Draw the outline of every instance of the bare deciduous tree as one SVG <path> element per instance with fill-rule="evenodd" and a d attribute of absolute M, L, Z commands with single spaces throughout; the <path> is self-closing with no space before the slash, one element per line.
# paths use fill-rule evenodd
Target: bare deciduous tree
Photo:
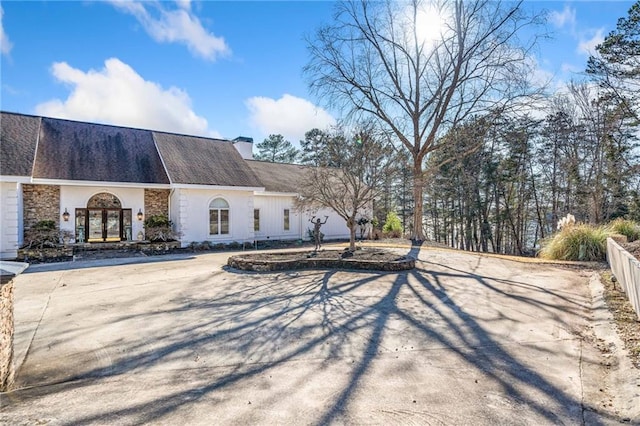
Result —
<path fill-rule="evenodd" d="M 327 138 L 322 153 L 318 156 L 323 162 L 316 167 L 309 167 L 304 180 L 300 182 L 299 197 L 296 206 L 298 210 L 317 210 L 321 208 L 330 208 L 345 220 L 350 231 L 350 250 L 355 251 L 355 238 L 358 221 L 363 215 L 370 214 L 373 201 L 384 188 L 382 184 L 388 176 L 395 174 L 398 164 L 394 147 L 382 137 L 375 135 L 371 126 L 359 131 L 352 137 L 345 135 L 343 130 L 338 129 L 334 134 Z"/>
<path fill-rule="evenodd" d="M 442 136 L 470 115 L 507 109 L 513 100 L 529 91 L 528 83 L 534 63 L 528 52 L 535 43 L 535 37 L 521 41 L 522 28 L 538 23 L 538 19 L 527 15 L 521 7 L 522 2 L 510 3 L 493 0 L 415 0 L 408 2 L 387 1 L 373 2 L 358 0 L 338 3 L 334 22 L 319 29 L 309 41 L 311 60 L 305 68 L 311 88 L 331 106 L 342 108 L 348 117 L 372 116 L 406 148 L 411 156 L 415 207 L 413 211 L 413 239 L 423 240 L 423 190 L 425 179 L 425 159 L 444 142 Z"/>

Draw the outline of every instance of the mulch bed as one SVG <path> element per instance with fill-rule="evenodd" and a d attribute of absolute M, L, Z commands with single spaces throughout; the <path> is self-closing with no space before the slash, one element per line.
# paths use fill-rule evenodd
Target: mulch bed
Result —
<path fill-rule="evenodd" d="M 628 243 L 622 243 L 621 246 L 633 256 L 640 261 L 640 240 L 636 240 L 636 241 Z"/>
<path fill-rule="evenodd" d="M 605 299 L 608 306 L 614 317 L 618 333 L 624 343 L 625 347 L 628 351 L 632 362 L 636 368 L 640 369 L 640 321 L 625 293 L 620 289 L 620 285 L 613 282 L 610 272 L 604 272 L 602 281 L 605 287 Z M 640 239 L 630 243 L 621 243 L 620 245 L 633 256 L 640 261 Z"/>

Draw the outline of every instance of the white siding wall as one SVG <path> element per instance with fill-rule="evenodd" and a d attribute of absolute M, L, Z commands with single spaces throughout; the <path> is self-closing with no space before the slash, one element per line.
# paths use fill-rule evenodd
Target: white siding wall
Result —
<path fill-rule="evenodd" d="M 177 231 L 181 233 L 182 246 L 186 246 L 191 242 L 200 242 L 208 240 L 214 243 L 222 243 L 254 241 L 253 226 L 253 197 L 251 191 L 232 191 L 226 190 L 222 191 L 201 189 L 187 189 L 181 188 L 174 190 L 171 199 L 171 209 L 172 219 Z M 225 199 L 229 205 L 230 214 L 229 235 L 209 235 L 209 205 L 212 200 L 219 197 Z"/>
<path fill-rule="evenodd" d="M 329 216 L 326 224 L 322 225 L 321 232 L 325 235 L 324 240 L 339 239 L 348 239 L 350 235 L 348 227 L 346 225 L 346 221 L 343 219 L 332 210 L 328 209 L 322 209 L 317 212 L 310 214 L 305 213 L 303 220 L 303 228 L 304 238 L 308 240 L 308 233 L 307 229 L 313 230 L 313 224 L 309 221 L 314 215 L 319 218 L 324 222 L 325 220 L 325 215 Z"/>
<path fill-rule="evenodd" d="M 254 208 L 260 210 L 260 230 L 254 234 L 257 240 L 278 240 L 297 239 L 301 238 L 300 228 L 301 220 L 301 214 L 293 209 L 293 197 L 289 196 L 274 196 L 256 195 L 254 198 Z M 289 209 L 289 230 L 284 230 L 284 210 Z"/>
<path fill-rule="evenodd" d="M 172 221 L 174 230 L 180 234 L 178 235 L 183 235 L 187 222 L 188 217 L 187 204 L 185 199 L 186 195 L 182 194 L 181 189 L 172 189 L 170 193 L 169 202 L 169 219 Z M 187 245 L 182 238 L 178 238 L 182 241 L 183 248 Z"/>
<path fill-rule="evenodd" d="M 274 240 L 301 239 L 308 240 L 308 229 L 313 229 L 313 225 L 309 222 L 313 214 L 302 213 L 294 210 L 294 197 L 290 196 L 284 196 L 256 194 L 254 201 L 255 208 L 260 210 L 260 231 L 256 233 L 256 240 L 265 240 L 269 239 Z M 349 237 L 349 231 L 344 220 L 331 210 L 323 209 L 314 214 L 324 221 L 325 215 L 329 216 L 326 224 L 322 225 L 321 231 L 325 234 L 325 239 L 340 239 Z M 284 210 L 289 208 L 290 214 L 290 231 L 284 231 Z"/>
<path fill-rule="evenodd" d="M 189 228 L 189 216 L 187 194 L 186 190 L 178 189 L 173 189 L 171 193 L 169 202 L 170 204 L 170 220 L 172 221 L 174 229 L 178 234 L 182 247 L 186 247 L 188 244 L 185 240 L 184 236 L 188 234 Z"/>
<path fill-rule="evenodd" d="M 20 198 L 20 184 L 13 182 L 0 182 L 0 259 L 15 259 L 17 255 L 17 249 L 21 243 L 20 239 L 21 235 L 22 212 Z"/>
<path fill-rule="evenodd" d="M 86 208 L 88 200 L 94 195 L 99 193 L 106 192 L 117 196 L 122 204 L 122 208 L 130 208 L 132 211 L 132 238 L 137 239 L 138 233 L 144 230 L 143 221 L 137 220 L 136 215 L 140 208 L 144 214 L 144 188 L 138 188 L 96 187 L 80 186 L 60 186 L 60 216 L 67 209 L 70 214 L 70 218 L 68 222 L 60 221 L 60 226 L 61 230 L 67 230 L 71 232 L 75 235 L 75 208 Z"/>

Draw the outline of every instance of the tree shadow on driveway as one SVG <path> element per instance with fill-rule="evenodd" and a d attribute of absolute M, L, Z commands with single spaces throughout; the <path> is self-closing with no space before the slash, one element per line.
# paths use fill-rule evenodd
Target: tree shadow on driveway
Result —
<path fill-rule="evenodd" d="M 190 379 L 158 392 L 152 399 L 134 400 L 104 410 L 97 406 L 70 419 L 74 423 L 103 423 L 113 419 L 127 419 L 125 423 L 149 423 L 176 420 L 184 410 L 206 402 L 209 415 L 239 423 L 266 423 L 270 419 L 246 406 L 234 413 L 222 412 L 220 395 L 226 394 L 238 399 L 245 387 L 252 387 L 266 375 L 286 370 L 299 389 L 277 384 L 261 393 L 254 390 L 262 399 L 256 406 L 285 406 L 285 400 L 305 401 L 299 394 L 308 388 L 322 396 L 298 421 L 313 424 L 383 422 L 385 406 L 391 410 L 407 398 L 403 395 L 384 395 L 394 389 L 420 399 L 408 396 L 406 416 L 430 415 L 442 422 L 509 423 L 584 423 L 585 410 L 596 411 L 596 407 L 582 399 L 581 377 L 574 377 L 575 382 L 557 381 L 553 363 L 569 361 L 579 376 L 581 339 L 574 334 L 585 314 L 586 304 L 563 288 L 550 290 L 528 279 L 511 276 L 487 276 L 480 267 L 470 272 L 460 268 L 419 260 L 415 270 L 396 273 L 333 271 L 304 271 L 292 273 L 231 273 L 234 285 L 221 285 L 219 275 L 193 281 L 188 288 L 179 289 L 153 311 L 136 311 L 136 299 L 120 307 L 108 326 L 141 329 L 129 341 L 112 340 L 104 349 L 111 354 L 107 365 L 96 365 L 87 354 L 78 354 L 74 375 L 64 372 L 64 364 L 51 363 L 42 369 L 26 367 L 18 380 L 36 387 L 12 393 L 7 412 L 53 393 L 93 386 L 108 378 L 156 372 Z M 69 331 L 61 328 L 53 338 L 63 346 L 72 339 L 90 339 L 97 326 L 90 324 Z M 438 391 L 454 399 L 439 406 L 432 398 Z M 420 246 L 415 246 L 409 254 L 420 258 Z M 551 330 L 535 329 L 536 324 L 551 324 Z M 378 411 L 370 412 L 369 400 L 375 400 Z M 544 367 L 543 355 L 549 357 L 551 365 Z M 193 373 L 183 373 L 188 362 Z M 603 424 L 593 417 L 589 424 Z M 403 379 L 400 385 L 392 383 L 395 378 Z M 499 402 L 505 405 L 502 410 L 495 408 Z M 207 290 L 216 285 L 215 293 Z"/>

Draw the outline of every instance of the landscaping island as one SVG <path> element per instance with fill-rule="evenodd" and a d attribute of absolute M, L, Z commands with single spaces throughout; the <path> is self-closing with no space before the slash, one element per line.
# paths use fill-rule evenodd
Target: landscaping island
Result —
<path fill-rule="evenodd" d="M 315 268 L 390 271 L 396 271 L 409 270 L 415 268 L 415 259 L 410 256 L 397 254 L 387 250 L 375 249 L 361 249 L 354 252 L 346 250 L 333 250 L 282 252 L 273 252 L 269 253 L 257 252 L 232 256 L 227 261 L 228 266 L 239 270 L 264 272 Z"/>

